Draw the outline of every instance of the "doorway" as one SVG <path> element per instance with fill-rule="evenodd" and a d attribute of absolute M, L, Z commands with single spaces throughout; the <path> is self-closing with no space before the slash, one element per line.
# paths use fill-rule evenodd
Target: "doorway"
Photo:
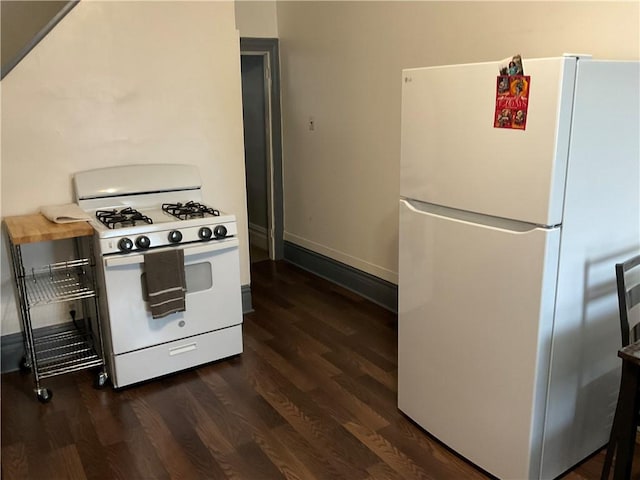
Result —
<path fill-rule="evenodd" d="M 279 78 L 278 39 L 240 38 L 245 160 L 249 233 L 250 259 L 252 263 L 266 259 L 278 260 L 283 258 L 284 253 L 283 236 L 283 200 L 281 130 Z"/>

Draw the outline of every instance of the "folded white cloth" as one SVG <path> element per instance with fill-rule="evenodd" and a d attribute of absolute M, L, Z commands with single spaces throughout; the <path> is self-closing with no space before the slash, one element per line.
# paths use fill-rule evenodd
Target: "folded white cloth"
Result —
<path fill-rule="evenodd" d="M 90 220 L 91 217 L 76 204 L 65 204 L 63 205 L 44 206 L 39 210 L 46 218 L 55 223 L 69 223 Z"/>

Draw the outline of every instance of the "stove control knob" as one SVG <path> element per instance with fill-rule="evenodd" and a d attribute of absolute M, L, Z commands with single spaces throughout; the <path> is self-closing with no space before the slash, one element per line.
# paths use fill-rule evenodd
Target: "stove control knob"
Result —
<path fill-rule="evenodd" d="M 174 230 L 169 233 L 168 238 L 169 242 L 174 243 L 179 243 L 182 239 L 183 237 L 181 232 L 177 230 Z"/>
<path fill-rule="evenodd" d="M 212 236 L 212 230 L 208 227 L 203 227 L 199 229 L 198 235 L 201 240 L 209 240 Z"/>
<path fill-rule="evenodd" d="M 125 237 L 121 239 L 118 243 L 118 247 L 121 251 L 126 252 L 130 252 L 133 248 L 133 243 L 130 239 Z"/>
<path fill-rule="evenodd" d="M 141 249 L 148 249 L 150 246 L 150 241 L 149 237 L 143 235 L 143 236 L 138 237 L 135 242 L 136 246 Z"/>
<path fill-rule="evenodd" d="M 227 228 L 223 225 L 219 225 L 215 227 L 213 232 L 216 239 L 225 238 L 227 234 Z"/>

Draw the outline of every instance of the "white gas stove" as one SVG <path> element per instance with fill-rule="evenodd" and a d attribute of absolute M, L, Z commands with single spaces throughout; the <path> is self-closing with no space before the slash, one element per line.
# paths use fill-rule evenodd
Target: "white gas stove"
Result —
<path fill-rule="evenodd" d="M 235 217 L 204 206 L 200 202 L 187 201 L 185 202 L 165 203 L 160 207 L 111 207 L 98 209 L 93 212 L 92 223 L 100 238 L 100 250 L 103 255 L 141 251 L 171 245 L 220 240 L 237 235 Z"/>
<path fill-rule="evenodd" d="M 203 203 L 199 173 L 192 165 L 153 164 L 115 167 L 79 172 L 73 177 L 77 204 L 90 215 L 98 254 L 101 317 L 104 327 L 111 378 L 115 387 L 120 387 L 237 354 L 242 353 L 242 315 L 237 230 L 235 216 L 220 211 Z M 184 278 L 184 309 L 158 318 L 153 310 L 149 292 L 151 264 L 161 254 L 181 250 L 179 265 L 169 265 L 170 271 L 160 271 L 167 279 Z"/>
<path fill-rule="evenodd" d="M 100 239 L 100 250 L 103 255 L 146 250 L 171 245 L 202 241 L 219 240 L 237 235 L 235 216 L 223 213 L 202 203 L 199 173 L 196 168 L 188 165 L 137 165 L 94 170 L 77 173 L 74 177 L 76 200 L 80 207 L 92 214 L 91 222 Z"/>

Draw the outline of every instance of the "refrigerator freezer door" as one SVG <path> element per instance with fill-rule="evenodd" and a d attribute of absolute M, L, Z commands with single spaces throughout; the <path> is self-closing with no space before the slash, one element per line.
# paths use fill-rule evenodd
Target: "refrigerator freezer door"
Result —
<path fill-rule="evenodd" d="M 438 439 L 480 467 L 501 478 L 537 478 L 539 471 L 547 375 L 559 239 L 559 228 L 548 229 L 476 215 L 400 200 L 400 243 L 398 404 L 400 409 Z"/>
<path fill-rule="evenodd" d="M 402 111 L 401 196 L 453 208 L 543 225 L 556 225 L 561 223 L 563 195 L 576 63 L 576 57 L 524 60 L 525 74 L 530 76 L 530 93 L 526 130 L 499 129 L 493 126 L 499 62 L 403 70 Z"/>

